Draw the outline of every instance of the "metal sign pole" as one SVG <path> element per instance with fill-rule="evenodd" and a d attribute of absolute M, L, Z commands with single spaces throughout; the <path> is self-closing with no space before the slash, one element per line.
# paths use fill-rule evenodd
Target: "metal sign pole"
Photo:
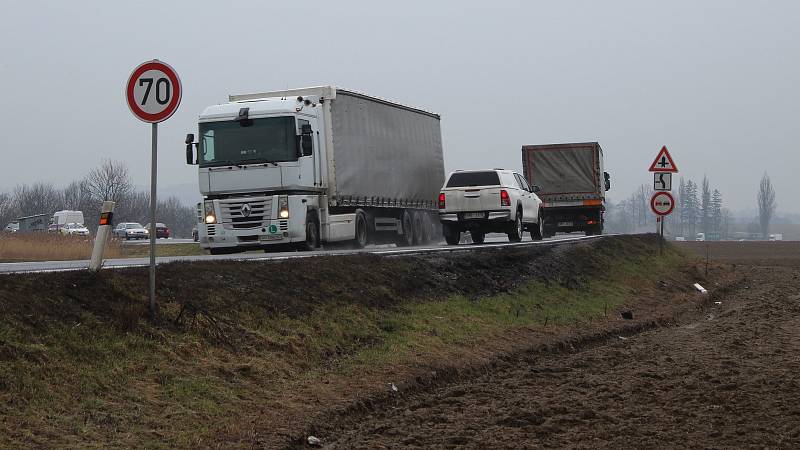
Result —
<path fill-rule="evenodd" d="M 155 319 L 156 312 L 155 293 L 155 269 L 156 247 L 156 207 L 157 203 L 156 192 L 157 180 L 156 176 L 157 172 L 157 123 L 152 123 L 152 143 L 151 166 L 151 187 L 150 210 L 150 255 L 149 278 L 149 287 L 150 309 L 151 318 Z"/>
<path fill-rule="evenodd" d="M 660 225 L 660 237 L 661 235 L 660 244 L 660 255 L 663 255 L 664 251 L 664 223 L 666 216 L 662 216 L 661 218 Z"/>

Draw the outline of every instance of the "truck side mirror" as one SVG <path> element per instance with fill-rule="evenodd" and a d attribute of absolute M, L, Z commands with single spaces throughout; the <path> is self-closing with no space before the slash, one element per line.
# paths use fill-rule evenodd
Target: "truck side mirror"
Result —
<path fill-rule="evenodd" d="M 301 127 L 301 146 L 302 156 L 308 156 L 312 155 L 313 151 L 313 135 L 311 125 L 307 124 L 303 124 Z"/>
<path fill-rule="evenodd" d="M 191 133 L 187 134 L 185 142 L 186 146 L 186 163 L 192 165 L 190 164 L 194 164 L 194 153 L 193 149 L 194 141 L 194 134 Z"/>
<path fill-rule="evenodd" d="M 611 185 L 610 182 L 610 176 L 608 172 L 604 172 L 605 189 L 606 191 L 610 190 Z"/>
<path fill-rule="evenodd" d="M 531 187 L 531 191 L 534 193 L 539 193 L 537 192 L 541 191 L 541 187 L 537 185 L 532 185 Z"/>

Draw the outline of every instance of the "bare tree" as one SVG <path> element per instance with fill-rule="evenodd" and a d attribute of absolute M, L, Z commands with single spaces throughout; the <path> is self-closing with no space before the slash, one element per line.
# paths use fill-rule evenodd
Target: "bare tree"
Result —
<path fill-rule="evenodd" d="M 759 220 L 760 230 L 764 238 L 768 238 L 769 226 L 777 205 L 775 199 L 775 193 L 769 177 L 766 172 L 765 172 L 761 180 L 757 197 L 758 208 L 759 212 Z"/>
<path fill-rule="evenodd" d="M 4 193 L 0 193 L 0 227 L 0 231 L 3 228 L 15 218 L 15 213 L 13 209 L 13 204 L 11 195 Z"/>
<path fill-rule="evenodd" d="M 90 171 L 85 180 L 86 188 L 92 200 L 97 203 L 107 200 L 113 201 L 119 204 L 123 202 L 132 194 L 134 189 L 127 166 L 122 162 L 107 160 L 100 166 Z"/>
<path fill-rule="evenodd" d="M 12 195 L 13 208 L 15 213 L 18 217 L 39 214 L 51 214 L 58 210 L 62 209 L 64 204 L 64 194 L 51 183 L 40 182 L 29 185 L 20 185 L 15 188 Z"/>

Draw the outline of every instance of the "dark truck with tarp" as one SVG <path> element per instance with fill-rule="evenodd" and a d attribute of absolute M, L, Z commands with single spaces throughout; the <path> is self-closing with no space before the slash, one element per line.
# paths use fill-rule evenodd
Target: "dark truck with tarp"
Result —
<path fill-rule="evenodd" d="M 524 175 L 530 185 L 538 185 L 541 189 L 537 194 L 543 202 L 544 230 L 545 237 L 553 236 L 558 232 L 574 232 L 583 231 L 587 235 L 601 235 L 603 230 L 605 203 L 605 192 L 610 189 L 610 176 L 604 169 L 602 147 L 596 142 L 574 143 L 535 145 L 526 145 L 522 147 L 522 159 Z"/>

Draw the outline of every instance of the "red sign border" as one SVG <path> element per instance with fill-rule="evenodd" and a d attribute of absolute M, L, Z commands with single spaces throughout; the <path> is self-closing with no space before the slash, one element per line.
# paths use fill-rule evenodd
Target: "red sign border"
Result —
<path fill-rule="evenodd" d="M 655 158 L 648 171 L 653 172 L 678 173 L 678 169 L 665 145 L 662 148 L 659 152 Z M 657 169 L 656 165 L 663 152 L 670 163 L 674 169 Z"/>
<path fill-rule="evenodd" d="M 674 198 L 669 191 L 659 191 L 654 193 L 651 199 L 650 203 L 651 209 L 656 215 L 663 216 L 669 215 L 674 210 L 675 204 Z M 663 213 L 658 212 L 655 208 L 655 199 L 660 195 L 666 195 L 669 197 L 671 205 L 669 210 Z"/>
<path fill-rule="evenodd" d="M 128 107 L 135 116 L 141 120 L 148 123 L 158 123 L 166 120 L 174 114 L 180 104 L 182 95 L 182 87 L 180 79 L 176 72 L 170 65 L 158 60 L 151 60 L 141 64 L 134 69 L 129 77 L 126 89 L 126 96 Z M 134 93 L 135 81 L 140 75 L 149 70 L 159 70 L 165 73 L 172 83 L 175 93 L 172 99 L 168 105 L 162 112 L 155 114 L 149 114 L 141 109 L 134 98 Z"/>

